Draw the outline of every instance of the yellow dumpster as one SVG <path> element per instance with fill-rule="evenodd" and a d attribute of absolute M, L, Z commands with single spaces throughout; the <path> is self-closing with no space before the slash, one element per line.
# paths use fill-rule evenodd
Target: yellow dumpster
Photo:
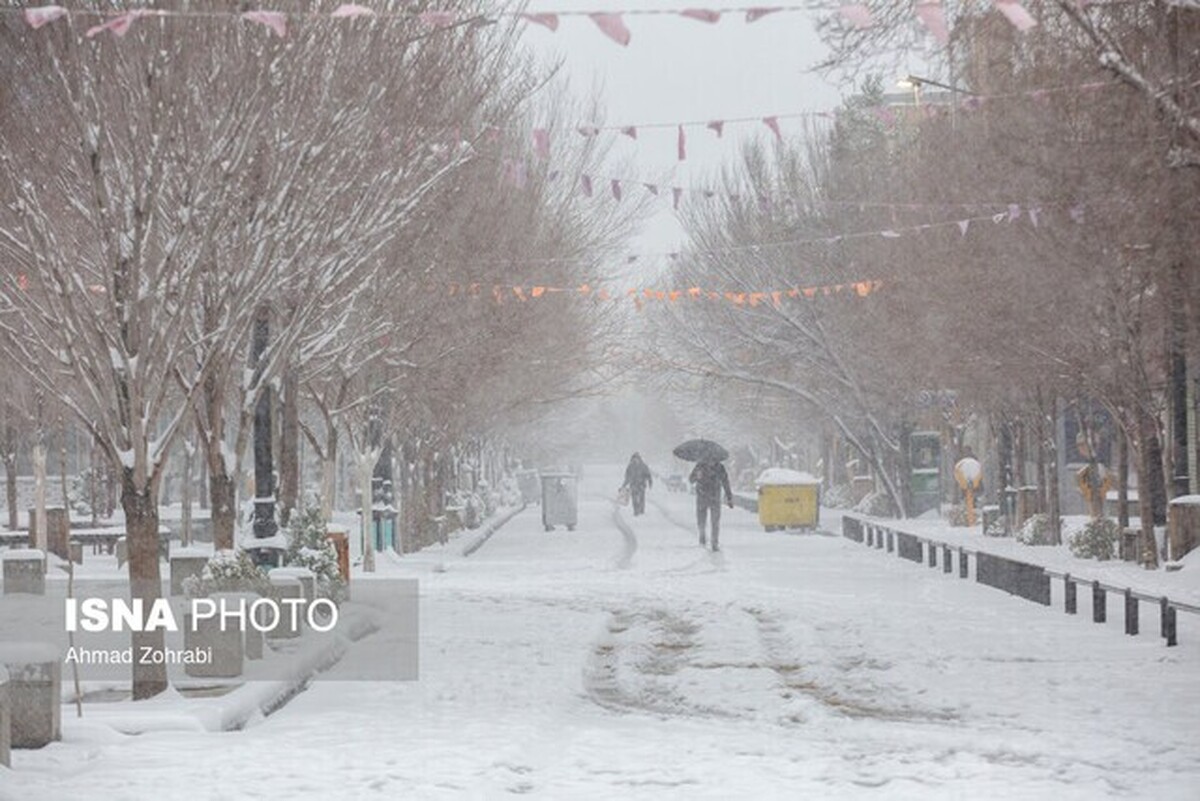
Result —
<path fill-rule="evenodd" d="M 782 468 L 768 468 L 756 480 L 758 491 L 758 512 L 761 525 L 768 531 L 790 528 L 816 528 L 819 520 L 819 480 L 806 473 Z"/>

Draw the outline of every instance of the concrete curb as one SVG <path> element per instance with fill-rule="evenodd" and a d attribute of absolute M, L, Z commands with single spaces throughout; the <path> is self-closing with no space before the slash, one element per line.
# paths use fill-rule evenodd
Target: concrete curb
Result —
<path fill-rule="evenodd" d="M 518 514 L 528 507 L 524 502 L 521 506 L 512 508 L 511 510 L 488 523 L 480 534 L 471 543 L 464 547 L 461 555 L 468 557 L 481 548 L 496 531 Z"/>

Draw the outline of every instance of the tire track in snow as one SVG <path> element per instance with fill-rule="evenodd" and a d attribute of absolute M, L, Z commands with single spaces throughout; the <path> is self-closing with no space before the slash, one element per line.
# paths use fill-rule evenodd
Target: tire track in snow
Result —
<path fill-rule="evenodd" d="M 626 521 L 616 500 L 612 500 L 613 513 L 612 518 L 614 523 L 623 536 L 623 549 L 614 564 L 617 568 L 623 570 L 629 569 L 632 565 L 633 557 L 638 547 L 638 542 L 630 524 Z"/>
<path fill-rule="evenodd" d="M 945 723 L 959 720 L 959 715 L 952 710 L 921 708 L 903 702 L 893 703 L 885 694 L 899 694 L 900 688 L 890 687 L 871 679 L 858 682 L 864 686 L 854 687 L 848 680 L 840 687 L 815 676 L 817 664 L 803 662 L 797 656 L 797 649 L 786 633 L 779 617 L 759 608 L 747 607 L 743 611 L 755 620 L 767 665 L 778 677 L 781 697 L 790 701 L 798 695 L 820 704 L 826 710 L 850 718 L 917 723 Z M 836 668 L 839 675 L 849 677 L 865 669 L 877 672 L 889 670 L 890 665 L 867 658 L 864 653 L 852 658 L 833 661 L 828 667 Z M 785 715 L 787 723 L 804 723 L 804 716 L 802 710 Z"/>

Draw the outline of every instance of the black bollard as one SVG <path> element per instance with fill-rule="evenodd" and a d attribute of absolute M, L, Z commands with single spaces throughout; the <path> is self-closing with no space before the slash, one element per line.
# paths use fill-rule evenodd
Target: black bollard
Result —
<path fill-rule="evenodd" d="M 1102 623 L 1106 622 L 1106 596 L 1105 591 L 1101 586 L 1099 580 L 1093 581 L 1093 621 L 1096 623 Z"/>
<path fill-rule="evenodd" d="M 937 548 L 936 544 L 932 542 L 927 542 L 928 550 L 928 563 L 929 567 L 937 567 Z"/>
<path fill-rule="evenodd" d="M 893 532 L 889 529 L 886 536 L 886 549 L 888 553 L 894 552 L 894 543 Z"/>
<path fill-rule="evenodd" d="M 1077 587 L 1075 582 L 1071 579 L 1070 574 L 1064 575 L 1064 590 L 1065 610 L 1066 614 L 1077 615 Z"/>
<path fill-rule="evenodd" d="M 1162 637 L 1167 640 L 1167 645 L 1172 646 L 1176 645 L 1176 631 L 1175 608 L 1171 606 L 1167 597 L 1160 598 L 1160 632 Z"/>
<path fill-rule="evenodd" d="M 969 574 L 968 559 L 968 555 L 965 549 L 961 548 L 959 550 L 959 577 L 962 579 L 967 579 Z"/>
<path fill-rule="evenodd" d="M 950 546 L 944 544 L 942 553 L 943 565 L 943 572 L 948 574 L 952 572 L 952 552 Z"/>
<path fill-rule="evenodd" d="M 1125 607 L 1125 634 L 1133 636 L 1139 634 L 1138 605 L 1138 600 L 1132 593 L 1131 589 L 1127 588 L 1124 593 Z"/>

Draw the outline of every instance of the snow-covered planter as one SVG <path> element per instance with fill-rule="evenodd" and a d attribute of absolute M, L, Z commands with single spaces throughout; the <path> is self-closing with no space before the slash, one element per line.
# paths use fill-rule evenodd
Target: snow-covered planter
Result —
<path fill-rule="evenodd" d="M 327 536 L 327 527 L 320 508 L 312 507 L 295 511 L 285 532 L 289 546 L 284 555 L 284 566 L 306 568 L 314 574 L 316 595 L 339 602 L 346 598 L 346 585 L 340 574 L 335 547 Z"/>
<path fill-rule="evenodd" d="M 210 558 L 200 574 L 186 578 L 182 583 L 184 594 L 191 598 L 206 597 L 215 592 L 255 592 L 263 596 L 273 596 L 273 591 L 265 573 L 253 563 L 247 552 L 240 550 L 219 550 Z"/>
<path fill-rule="evenodd" d="M 1037 513 L 1027 519 L 1016 534 L 1016 541 L 1026 545 L 1041 546 L 1055 545 L 1055 539 L 1049 516 L 1043 513 Z"/>
<path fill-rule="evenodd" d="M 1076 556 L 1082 558 L 1092 558 L 1104 561 L 1112 558 L 1120 538 L 1120 528 L 1116 521 L 1109 518 L 1096 518 L 1091 520 L 1079 531 L 1071 535 L 1068 541 L 1071 552 Z"/>

